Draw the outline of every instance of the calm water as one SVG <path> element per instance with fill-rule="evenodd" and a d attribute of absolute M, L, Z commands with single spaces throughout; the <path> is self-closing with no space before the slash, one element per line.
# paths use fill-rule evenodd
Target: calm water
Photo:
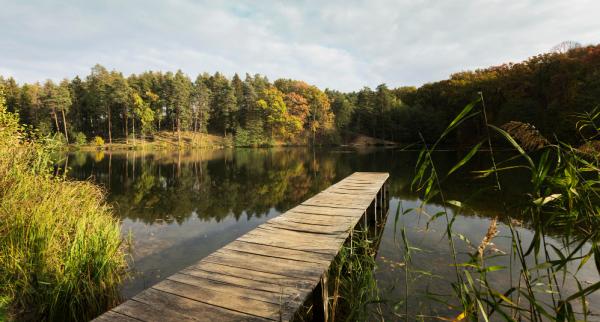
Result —
<path fill-rule="evenodd" d="M 450 317 L 457 313 L 428 298 L 427 293 L 451 294 L 449 283 L 454 275 L 448 243 L 445 235 L 446 219 L 440 218 L 428 224 L 429 217 L 442 209 L 440 205 L 431 204 L 425 208 L 426 213 L 411 212 L 395 220 L 398 207 L 404 210 L 419 207 L 420 199 L 410 188 L 418 153 L 391 149 L 354 150 L 337 148 L 331 149 L 282 148 L 275 149 L 202 150 L 178 153 L 79 153 L 68 155 L 69 176 L 78 179 L 90 179 L 106 187 L 109 193 L 109 199 L 121 221 L 123 235 L 133 234 L 133 252 L 131 262 L 134 277 L 123 286 L 123 297 L 129 297 L 200 259 L 271 218 L 276 216 L 356 171 L 384 171 L 390 173 L 390 211 L 378 254 L 376 276 L 384 304 L 372 307 L 391 321 L 405 311 L 405 281 L 403 247 L 400 240 L 400 231 L 403 227 L 414 250 L 408 279 L 409 313 L 414 314 L 418 312 Z M 470 211 L 458 214 L 453 229 L 462 236 L 457 242 L 460 260 L 466 260 L 469 255 L 482 239 L 494 217 L 499 216 L 499 235 L 493 241 L 492 252 L 498 255 L 510 252 L 509 231 L 502 216 L 499 195 L 489 191 L 490 182 L 474 180 L 467 170 L 444 185 L 447 199 L 460 200 L 469 205 Z M 522 200 L 519 196 L 527 185 L 528 177 L 518 173 L 503 178 L 509 206 L 516 208 Z M 461 154 L 456 152 L 438 152 L 434 158 L 441 172 L 446 171 L 460 159 Z M 598 274 L 591 264 L 586 264 L 577 275 L 584 287 L 598 280 Z M 510 275 L 505 270 L 489 274 L 490 281 L 500 290 L 507 290 Z M 524 243 L 528 243 L 533 234 L 527 228 L 527 220 L 517 221 Z M 593 295 L 588 303 L 593 312 L 600 313 L 600 297 Z M 489 264 L 510 266 L 509 256 L 497 256 Z M 485 168 L 487 160 L 480 156 L 474 163 L 475 167 Z M 575 292 L 576 288 L 567 282 L 567 293 Z M 553 232 L 549 239 L 560 238 L 560 232 Z"/>

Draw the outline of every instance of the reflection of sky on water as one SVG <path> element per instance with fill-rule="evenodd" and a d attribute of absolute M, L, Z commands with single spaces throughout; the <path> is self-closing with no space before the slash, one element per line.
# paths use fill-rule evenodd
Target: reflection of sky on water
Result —
<path fill-rule="evenodd" d="M 206 256 L 269 219 L 279 214 L 276 210 L 271 210 L 267 216 L 259 218 L 254 217 L 249 220 L 236 220 L 232 215 L 219 222 L 213 219 L 205 220 L 193 215 L 182 224 L 161 222 L 150 224 L 125 219 L 122 223 L 122 231 L 126 237 L 130 231 L 134 237 L 132 258 L 134 270 L 132 279 L 124 286 L 123 293 L 124 297 L 130 297 L 187 266 Z"/>
<path fill-rule="evenodd" d="M 392 313 L 394 304 L 405 297 L 405 260 L 403 256 L 403 243 L 400 230 L 404 227 L 409 244 L 413 247 L 411 263 L 409 269 L 412 273 L 409 282 L 409 313 L 426 312 L 433 316 L 454 317 L 458 311 L 449 309 L 446 305 L 429 300 L 426 293 L 449 295 L 441 298 L 452 301 L 455 296 L 449 282 L 456 282 L 456 273 L 452 261 L 451 252 L 446 233 L 446 220 L 444 216 L 437 218 L 426 227 L 429 219 L 427 215 L 418 215 L 414 211 L 397 219 L 395 215 L 401 200 L 393 197 L 390 204 L 390 211 L 378 253 L 376 274 L 382 297 L 388 305 L 380 306 L 388 317 L 396 316 Z M 493 219 L 471 214 L 467 216 L 458 214 L 453 224 L 453 232 L 459 263 L 467 262 L 485 235 Z M 488 247 L 486 266 L 510 266 L 511 235 L 509 226 L 499 221 L 497 223 L 498 234 L 493 240 L 493 244 Z M 488 280 L 493 289 L 504 292 L 509 289 L 511 284 L 508 268 L 503 270 L 487 273 Z M 577 273 L 576 277 L 584 288 L 598 281 L 598 273 L 591 259 Z M 516 227 L 525 249 L 529 247 L 535 233 L 527 228 Z M 578 288 L 571 275 L 567 274 L 565 284 L 562 289 L 563 297 L 577 292 Z M 595 293 L 587 298 L 590 311 L 596 314 L 600 313 L 600 293 Z M 552 299 L 546 292 L 546 287 L 539 284 L 536 288 L 536 296 L 551 303 Z M 414 209 L 420 206 L 420 201 L 402 200 L 402 210 Z M 428 205 L 425 210 L 429 215 L 444 210 L 439 205 Z M 551 237 L 547 237 L 547 242 L 560 248 L 561 242 Z M 513 274 L 513 284 L 518 280 L 518 266 L 515 262 Z M 405 308 L 404 303 L 396 308 L 396 313 L 404 314 Z M 577 265 L 573 263 L 568 266 L 568 271 L 577 272 Z M 532 257 L 528 264 L 529 268 L 536 267 L 535 263 Z M 582 248 L 582 256 L 588 252 L 589 246 Z M 542 249 L 538 258 L 543 259 L 545 255 Z M 551 259 L 559 258 L 550 250 Z M 473 278 L 477 278 L 477 272 L 471 272 Z"/>
<path fill-rule="evenodd" d="M 133 238 L 133 279 L 123 285 L 123 296 L 129 297 L 204 257 L 262 223 L 301 202 L 355 171 L 384 171 L 390 173 L 389 186 L 392 199 L 390 211 L 378 255 L 377 279 L 388 305 L 383 310 L 390 321 L 396 319 L 393 307 L 397 305 L 396 313 L 404 313 L 404 305 L 397 300 L 404 298 L 404 271 L 400 229 L 404 225 L 413 250 L 409 291 L 409 307 L 411 312 L 427 312 L 431 315 L 452 316 L 457 312 L 425 297 L 426 291 L 451 295 L 450 281 L 455 278 L 447 239 L 444 235 L 446 228 L 444 216 L 439 217 L 426 228 L 428 217 L 442 210 L 438 205 L 427 206 L 425 214 L 418 215 L 413 212 L 399 218 L 394 232 L 396 210 L 401 199 L 403 209 L 419 207 L 419 197 L 410 188 L 418 152 L 387 149 L 344 150 L 291 148 L 277 149 L 203 150 L 179 153 L 167 152 L 152 154 L 138 152 L 91 154 L 76 154 L 69 158 L 70 176 L 80 179 L 91 178 L 108 188 L 110 201 L 121 219 L 124 237 L 131 231 Z M 457 216 L 454 225 L 455 236 L 461 235 L 477 247 L 487 230 L 493 217 L 502 214 L 498 196 L 485 189 L 490 182 L 472 180 L 467 168 L 445 184 L 446 198 L 466 202 L 476 210 Z M 503 186 L 508 187 L 508 204 L 514 207 L 522 201 L 519 197 L 527 185 L 528 177 L 517 174 L 502 177 Z M 499 235 L 493 240 L 494 248 L 510 254 L 510 230 L 501 216 L 498 222 Z M 449 170 L 461 157 L 460 153 L 450 151 L 433 154 L 439 173 Z M 584 288 L 599 279 L 591 259 L 577 275 Z M 506 270 L 488 273 L 489 281 L 500 290 L 505 290 L 510 278 Z M 472 251 L 461 238 L 455 238 L 460 262 L 465 262 Z M 489 265 L 509 265 L 509 256 L 499 256 L 489 261 Z M 527 228 L 518 228 L 524 244 L 528 245 L 533 235 Z M 590 300 L 590 309 L 600 312 L 600 296 L 594 295 Z M 475 157 L 472 161 L 476 169 L 486 168 L 486 157 Z M 565 295 L 576 291 L 570 281 L 565 288 Z M 553 236 L 560 236 L 560 232 L 553 232 Z"/>

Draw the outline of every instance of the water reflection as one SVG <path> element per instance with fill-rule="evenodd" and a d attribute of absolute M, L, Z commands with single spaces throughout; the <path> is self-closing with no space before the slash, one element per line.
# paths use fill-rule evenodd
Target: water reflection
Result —
<path fill-rule="evenodd" d="M 71 154 L 68 159 L 69 176 L 78 179 L 91 179 L 108 188 L 108 198 L 122 222 L 123 235 L 133 234 L 133 265 L 136 277 L 124 285 L 123 295 L 129 297 L 207 255 L 262 223 L 292 207 L 356 171 L 384 171 L 390 173 L 389 190 L 392 202 L 378 257 L 377 277 L 386 303 L 381 310 L 389 321 L 396 319 L 404 304 L 400 300 L 405 298 L 403 256 L 398 240 L 398 227 L 404 226 L 413 245 L 421 250 L 414 255 L 415 271 L 423 272 L 409 277 L 410 313 L 425 312 L 447 316 L 455 312 L 430 300 L 427 292 L 433 290 L 442 294 L 450 294 L 449 284 L 439 282 L 451 280 L 454 272 L 450 264 L 450 254 L 444 234 L 445 222 L 436 222 L 426 227 L 427 218 L 413 213 L 396 220 L 394 214 L 399 204 L 405 209 L 417 207 L 420 197 L 410 189 L 418 152 L 383 149 L 348 150 L 342 149 L 279 148 L 274 149 L 199 150 L 184 152 L 162 152 L 146 153 L 138 151 L 119 153 L 104 152 Z M 443 183 L 446 197 L 467 203 L 471 210 L 457 216 L 455 227 L 464 238 L 477 244 L 485 234 L 491 219 L 504 213 L 498 201 L 500 196 L 491 189 L 491 181 L 475 180 L 470 170 L 485 168 L 490 162 L 484 157 L 478 157 L 454 179 Z M 528 186 L 529 176 L 514 173 L 502 178 L 509 206 L 516 210 L 524 200 L 521 196 Z M 439 152 L 433 156 L 441 174 L 452 167 L 462 155 L 457 152 Z M 507 227 L 501 223 L 499 227 L 501 234 L 494 241 L 499 252 L 510 253 L 510 240 Z M 587 264 L 580 273 L 582 281 L 598 280 L 597 274 Z M 495 275 L 494 283 L 509 285 L 510 275 Z M 471 250 L 464 241 L 459 250 L 463 260 Z M 526 218 L 521 218 L 525 243 L 529 239 Z M 496 258 L 498 265 L 510 265 L 508 255 Z M 438 211 L 438 205 L 432 204 L 426 211 L 432 214 Z M 595 295 L 590 308 L 599 303 Z M 500 216 L 499 221 L 506 223 L 508 219 Z M 553 235 L 558 238 L 561 231 L 554 231 Z"/>

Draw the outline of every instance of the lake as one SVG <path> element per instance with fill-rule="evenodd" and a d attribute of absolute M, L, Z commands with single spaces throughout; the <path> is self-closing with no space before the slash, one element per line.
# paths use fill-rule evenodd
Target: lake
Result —
<path fill-rule="evenodd" d="M 402 314 L 453 317 L 460 313 L 432 299 L 432 295 L 452 297 L 450 282 L 455 280 L 455 271 L 446 234 L 446 218 L 433 216 L 444 208 L 439 201 L 430 203 L 420 211 L 409 211 L 420 206 L 421 198 L 410 188 L 419 151 L 377 148 L 368 149 L 332 148 L 274 148 L 260 149 L 196 150 L 184 152 L 117 152 L 71 153 L 60 162 L 68 166 L 68 176 L 80 180 L 89 179 L 105 187 L 108 192 L 108 198 L 121 222 L 123 237 L 132 238 L 131 259 L 132 277 L 122 287 L 123 298 L 128 298 L 204 257 L 264 222 L 278 215 L 356 171 L 381 171 L 390 173 L 389 183 L 390 201 L 389 213 L 377 255 L 375 275 L 382 303 L 368 306 L 373 313 L 389 320 L 401 319 Z M 498 220 L 497 228 L 499 232 L 487 249 L 488 265 L 517 266 L 510 258 L 511 242 L 507 211 L 513 214 L 513 223 L 526 249 L 533 236 L 526 218 L 520 218 L 516 210 L 526 199 L 522 196 L 530 183 L 526 173 L 514 172 L 501 177 L 505 193 L 501 195 L 489 188 L 493 185 L 490 180 L 475 179 L 470 170 L 489 166 L 489 159 L 484 154 L 476 156 L 471 167 L 443 183 L 445 200 L 458 200 L 469 207 L 459 213 L 449 210 L 454 217 L 453 229 L 459 262 L 466 261 L 481 242 L 494 218 Z M 518 272 L 505 269 L 487 274 L 491 285 L 504 292 L 518 278 Z M 434 160 L 440 173 L 445 173 L 465 154 L 455 151 L 434 153 Z M 598 281 L 598 274 L 590 259 L 575 275 L 584 287 Z M 406 280 L 407 263 L 401 233 L 403 229 L 411 248 L 411 259 Z M 595 313 L 600 311 L 600 296 L 594 294 L 588 298 L 589 309 Z M 562 296 L 577 292 L 577 287 L 571 277 L 567 276 Z M 551 231 L 546 233 L 549 242 L 560 246 L 563 235 L 560 231 Z M 568 267 L 574 272 L 577 267 Z"/>

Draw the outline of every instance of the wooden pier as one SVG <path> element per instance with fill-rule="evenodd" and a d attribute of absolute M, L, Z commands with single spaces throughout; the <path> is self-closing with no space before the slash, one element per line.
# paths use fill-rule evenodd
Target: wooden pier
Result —
<path fill-rule="evenodd" d="M 194 264 L 167 278 L 97 318 L 98 321 L 290 321 L 301 307 L 326 283 L 326 274 L 332 262 L 345 242 L 350 239 L 357 224 L 377 223 L 377 218 L 384 218 L 382 205 L 387 204 L 386 181 L 389 175 L 385 173 L 356 172 L 299 205 L 261 225 Z M 322 314 L 327 315 L 327 308 L 320 307 Z"/>

